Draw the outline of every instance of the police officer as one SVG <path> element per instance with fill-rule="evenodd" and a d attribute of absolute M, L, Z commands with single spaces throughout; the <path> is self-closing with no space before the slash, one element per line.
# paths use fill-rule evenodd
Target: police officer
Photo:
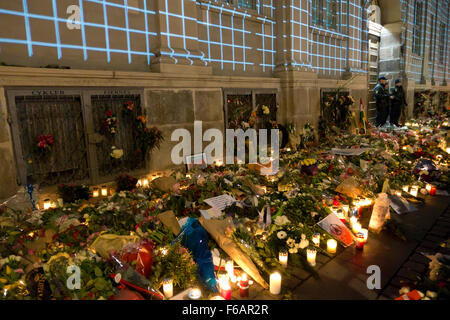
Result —
<path fill-rule="evenodd" d="M 390 121 L 392 125 L 399 126 L 399 119 L 403 108 L 408 105 L 405 98 L 405 94 L 403 89 L 401 80 L 397 79 L 395 82 L 395 87 L 391 89 L 391 96 L 393 97 L 391 102 Z"/>
<path fill-rule="evenodd" d="M 384 76 L 379 78 L 379 83 L 375 86 L 374 91 L 374 95 L 376 103 L 377 114 L 376 121 L 376 126 L 378 127 L 382 126 L 386 123 L 389 113 L 389 109 L 390 99 L 389 90 L 385 88 L 387 80 Z"/>

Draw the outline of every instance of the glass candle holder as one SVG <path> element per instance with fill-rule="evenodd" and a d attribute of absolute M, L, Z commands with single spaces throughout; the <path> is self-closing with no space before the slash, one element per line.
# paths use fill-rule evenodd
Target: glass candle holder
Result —
<path fill-rule="evenodd" d="M 357 234 L 361 231 L 362 227 L 360 223 L 359 222 L 355 222 L 352 227 L 353 232 L 356 234 Z"/>
<path fill-rule="evenodd" d="M 307 259 L 308 263 L 312 266 L 314 266 L 316 265 L 316 261 L 317 251 L 315 248 L 311 248 L 307 249 Z"/>
<path fill-rule="evenodd" d="M 280 273 L 276 272 L 270 275 L 270 293 L 274 295 L 276 295 L 280 294 L 281 290 L 281 282 L 282 278 Z"/>
<path fill-rule="evenodd" d="M 312 242 L 313 242 L 315 246 L 319 247 L 320 245 L 320 241 L 321 237 L 320 233 L 314 233 L 312 237 Z"/>
<path fill-rule="evenodd" d="M 329 239 L 327 242 L 327 251 L 331 254 L 335 254 L 337 250 L 337 241 L 333 239 Z"/>
<path fill-rule="evenodd" d="M 246 273 L 243 273 L 239 280 L 240 296 L 240 297 L 244 298 L 249 297 L 249 282 L 248 277 Z"/>
<path fill-rule="evenodd" d="M 163 282 L 163 288 L 164 296 L 168 299 L 170 299 L 172 296 L 173 298 L 173 280 L 171 279 L 165 279 Z"/>
<path fill-rule="evenodd" d="M 101 189 L 101 194 L 104 198 L 105 197 L 108 195 L 108 188 L 105 186 L 104 185 Z"/>
<path fill-rule="evenodd" d="M 98 189 L 94 189 L 93 192 L 93 198 L 98 198 L 100 195 L 100 193 Z"/>
<path fill-rule="evenodd" d="M 364 234 L 360 233 L 359 232 L 356 236 L 356 248 L 359 250 L 363 250 L 364 248 L 365 241 L 364 238 Z"/>
<path fill-rule="evenodd" d="M 49 210 L 52 206 L 52 201 L 51 203 L 50 199 L 45 199 L 43 205 L 44 210 Z"/>
<path fill-rule="evenodd" d="M 202 297 L 202 293 L 200 289 L 198 288 L 194 288 L 190 290 L 188 294 L 188 298 L 191 300 L 198 300 Z"/>
<path fill-rule="evenodd" d="M 284 251 L 280 251 L 279 254 L 279 262 L 283 267 L 287 267 L 288 263 L 288 252 Z"/>
<path fill-rule="evenodd" d="M 368 229 L 362 228 L 360 232 L 361 233 L 363 234 L 364 238 L 364 242 L 367 243 L 368 241 Z"/>

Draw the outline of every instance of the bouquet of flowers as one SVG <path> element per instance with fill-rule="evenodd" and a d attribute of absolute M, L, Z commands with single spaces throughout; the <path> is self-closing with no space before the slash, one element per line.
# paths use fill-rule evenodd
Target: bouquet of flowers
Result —
<path fill-rule="evenodd" d="M 37 140 L 36 147 L 35 149 L 38 154 L 43 156 L 47 154 L 51 149 L 54 143 L 54 138 L 52 134 L 48 134 L 46 135 L 39 135 L 36 140 Z"/>
<path fill-rule="evenodd" d="M 108 110 L 106 112 L 106 118 L 103 123 L 103 126 L 107 132 L 113 135 L 116 133 L 118 122 L 117 117 L 113 115 L 112 111 Z"/>

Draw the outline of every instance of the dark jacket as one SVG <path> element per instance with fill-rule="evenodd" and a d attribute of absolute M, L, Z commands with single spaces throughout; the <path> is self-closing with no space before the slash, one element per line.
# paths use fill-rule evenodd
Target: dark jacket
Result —
<path fill-rule="evenodd" d="M 390 100 L 390 95 L 388 90 L 380 83 L 379 83 L 375 86 L 374 91 L 374 96 L 376 103 L 377 106 L 389 106 Z"/>
<path fill-rule="evenodd" d="M 395 86 L 397 87 L 391 89 L 391 94 L 394 98 L 392 101 L 392 105 L 403 107 L 403 106 L 407 106 L 407 104 L 403 87 L 399 87 Z"/>

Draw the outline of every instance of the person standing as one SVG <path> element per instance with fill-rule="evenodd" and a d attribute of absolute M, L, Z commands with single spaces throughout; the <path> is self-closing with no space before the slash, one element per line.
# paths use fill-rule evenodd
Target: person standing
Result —
<path fill-rule="evenodd" d="M 374 98 L 375 96 L 377 114 L 376 119 L 376 126 L 379 127 L 385 125 L 389 114 L 389 108 L 390 100 L 389 91 L 385 88 L 387 80 L 385 77 L 380 77 L 378 83 L 374 89 Z"/>
<path fill-rule="evenodd" d="M 401 80 L 396 80 L 395 83 L 395 87 L 391 89 L 391 94 L 392 98 L 390 115 L 390 121 L 392 125 L 399 126 L 399 119 L 403 108 L 408 105 L 406 101 L 405 95 Z"/>

